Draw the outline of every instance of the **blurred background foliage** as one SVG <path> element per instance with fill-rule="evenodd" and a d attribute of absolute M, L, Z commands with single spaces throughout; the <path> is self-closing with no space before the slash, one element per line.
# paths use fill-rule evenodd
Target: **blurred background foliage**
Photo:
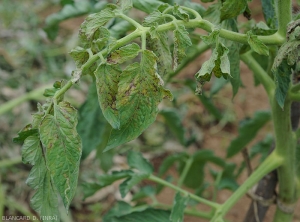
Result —
<path fill-rule="evenodd" d="M 204 95 L 195 96 L 194 74 L 210 54 L 204 53 L 171 80 L 168 85 L 175 97 L 174 101 L 161 103 L 157 121 L 137 139 L 109 152 L 102 153 L 107 136 L 106 122 L 98 105 L 92 78 L 88 76 L 83 77 L 77 85 L 67 93 L 66 97 L 79 111 L 78 131 L 83 140 L 83 153 L 78 190 L 68 216 L 61 207 L 62 221 L 102 221 L 102 217 L 120 198 L 117 183 L 98 192 L 94 190 L 90 192 L 95 194 L 83 200 L 83 183 L 95 181 L 99 175 L 112 171 L 126 168 L 126 154 L 128 150 L 140 150 L 154 166 L 155 172 L 171 181 L 176 181 L 188 159 L 192 165 L 183 183 L 187 187 L 195 189 L 196 194 L 208 198 L 217 198 L 216 192 L 224 189 L 232 191 L 236 189 L 240 180 L 248 176 L 242 173 L 246 166 L 240 154 L 231 159 L 224 159 L 229 155 L 225 147 L 229 146 L 231 141 L 239 132 L 241 138 L 245 133 L 245 126 L 252 127 L 253 138 L 266 120 L 260 120 L 260 116 L 269 115 L 257 113 L 255 117 L 253 110 L 265 108 L 268 104 L 246 101 L 250 91 L 242 91 L 235 99 L 233 104 L 231 88 L 227 81 L 215 78 L 204 87 Z M 69 78 L 76 65 L 67 53 L 77 45 L 77 34 L 86 14 L 96 12 L 103 8 L 106 2 L 93 0 L 78 1 L 66 0 L 1 0 L 0 7 L 0 146 L 0 209 L 1 215 L 36 215 L 29 207 L 29 200 L 33 193 L 25 183 L 30 167 L 21 163 L 21 146 L 11 141 L 22 127 L 31 121 L 31 114 L 37 111 L 36 104 L 44 101 L 43 92 L 45 88 L 50 88 L 55 81 Z M 251 158 L 260 155 L 262 159 L 266 156 L 273 140 L 271 135 L 263 136 L 248 146 Z M 145 182 L 139 187 L 135 187 L 132 193 L 127 195 L 123 201 L 127 202 L 133 199 L 137 203 L 150 200 L 140 198 L 153 197 L 153 184 Z M 115 37 L 120 38 L 133 28 L 127 23 L 114 20 L 108 26 Z M 157 187 L 156 193 L 162 192 L 156 197 L 163 201 L 173 201 L 168 192 Z M 236 155 L 245 146 L 231 144 L 231 156 Z M 133 11 L 131 16 L 139 20 L 145 15 L 141 12 Z M 188 49 L 188 55 L 192 57 L 195 46 Z M 245 85 L 254 80 L 248 75 Z M 201 13 L 205 9 L 197 4 L 197 8 Z M 174 1 L 182 4 L 188 1 Z M 251 96 L 262 96 L 255 93 Z M 268 123 L 265 129 L 270 130 Z"/>

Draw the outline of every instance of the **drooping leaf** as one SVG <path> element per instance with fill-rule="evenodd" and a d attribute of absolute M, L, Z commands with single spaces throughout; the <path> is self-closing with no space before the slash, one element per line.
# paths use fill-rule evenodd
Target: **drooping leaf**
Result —
<path fill-rule="evenodd" d="M 150 28 L 150 33 L 151 37 L 147 42 L 147 47 L 155 53 L 158 58 L 157 67 L 158 65 L 158 73 L 163 76 L 168 73 L 171 69 L 172 65 L 172 56 L 170 50 L 170 48 L 168 42 L 168 36 L 167 32 L 157 32 L 154 26 Z"/>
<path fill-rule="evenodd" d="M 103 114 L 106 119 L 111 125 L 112 127 L 117 129 L 120 127 L 120 123 L 117 109 L 116 104 L 116 96 L 118 92 L 118 88 L 119 78 L 122 71 L 121 70 L 118 65 L 112 65 L 105 63 L 101 63 L 98 67 L 95 72 L 97 90 L 99 103 L 102 110 Z"/>
<path fill-rule="evenodd" d="M 273 71 L 278 68 L 283 61 L 284 60 L 286 59 L 288 64 L 289 65 L 293 65 L 297 61 L 300 56 L 299 50 L 300 48 L 300 41 L 298 40 L 292 40 L 283 44 L 278 51 L 277 55 L 274 61 L 272 69 Z"/>
<path fill-rule="evenodd" d="M 221 10 L 220 20 L 222 21 L 228 19 L 237 17 L 238 15 L 243 13 L 245 10 L 247 6 L 247 0 L 226 0 L 226 1 L 221 4 L 223 4 Z"/>
<path fill-rule="evenodd" d="M 166 173 L 168 169 L 178 161 L 185 162 L 188 157 L 189 157 L 187 153 L 183 152 L 181 153 L 170 155 L 164 159 L 159 168 L 158 175 L 161 176 Z"/>
<path fill-rule="evenodd" d="M 271 35 L 275 33 L 276 33 L 277 30 L 275 29 L 270 29 L 264 22 L 260 21 L 260 22 L 255 24 L 253 28 L 251 29 L 253 33 L 253 34 L 258 35 Z"/>
<path fill-rule="evenodd" d="M 232 141 L 227 150 L 227 158 L 229 158 L 233 156 L 239 152 L 255 137 L 257 133 L 271 118 L 270 112 L 266 111 L 258 111 L 254 114 L 254 118 L 244 120 L 239 127 L 239 135 L 236 139 L 232 140 Z"/>
<path fill-rule="evenodd" d="M 192 45 L 192 43 L 188 33 L 183 25 L 178 25 L 174 31 L 174 52 L 173 50 L 174 56 L 174 69 L 175 71 L 179 63 L 185 58 L 186 54 L 185 52 L 186 48 Z"/>
<path fill-rule="evenodd" d="M 134 186 L 143 180 L 149 177 L 150 174 L 148 173 L 136 173 L 130 177 L 123 182 L 119 187 L 122 199 L 123 198 L 127 195 L 127 194 L 132 188 Z"/>
<path fill-rule="evenodd" d="M 152 51 L 144 50 L 141 57 L 141 64 L 135 63 L 128 66 L 122 73 L 120 77 L 116 106 L 119 112 L 120 122 L 121 126 L 119 130 L 113 129 L 107 146 L 105 151 L 127 142 L 136 138 L 151 124 L 155 121 L 158 111 L 157 107 L 163 98 L 170 98 L 171 94 L 168 90 L 164 89 L 162 80 L 155 70 L 156 62 L 157 58 Z"/>
<path fill-rule="evenodd" d="M 82 24 L 80 29 L 80 33 L 79 34 L 82 41 L 84 41 L 89 42 L 92 38 L 95 33 L 100 27 L 104 25 L 115 16 L 115 15 L 112 8 L 108 7 L 109 8 L 106 8 L 97 13 L 91 14 L 88 16 Z"/>
<path fill-rule="evenodd" d="M 111 131 L 111 127 L 109 123 L 108 123 L 103 115 L 99 105 L 98 104 L 98 99 L 97 92 L 95 84 L 91 84 L 89 87 L 89 90 L 86 101 L 84 103 L 79 109 L 78 113 L 79 115 L 79 119 L 77 127 L 78 134 L 79 134 L 82 140 L 82 159 L 85 159 L 89 155 L 91 151 L 97 148 L 102 144 L 106 147 L 106 139 L 107 135 L 106 131 Z"/>
<path fill-rule="evenodd" d="M 127 158 L 127 161 L 130 167 L 139 170 L 141 172 L 145 173 L 149 173 L 149 174 L 153 172 L 153 166 L 144 158 L 140 152 L 129 151 Z"/>
<path fill-rule="evenodd" d="M 278 103 L 281 108 L 284 108 L 285 99 L 288 92 L 289 87 L 291 80 L 291 76 L 292 72 L 291 68 L 286 60 L 285 60 L 273 71 L 274 75 L 275 84 L 276 84 L 275 96 Z"/>
<path fill-rule="evenodd" d="M 163 2 L 156 0 L 132 0 L 134 8 L 138 9 L 145 12 L 149 14 L 155 10 L 162 4 L 163 4 Z"/>
<path fill-rule="evenodd" d="M 85 198 L 91 196 L 99 190 L 102 189 L 102 188 L 110 185 L 116 181 L 122 179 L 132 176 L 134 174 L 133 171 L 129 170 L 124 170 L 120 171 L 114 171 L 110 174 L 108 174 L 102 175 L 97 177 L 97 181 L 93 183 L 85 183 L 83 184 L 84 190 L 84 196 Z"/>
<path fill-rule="evenodd" d="M 67 210 L 75 194 L 79 170 L 79 167 L 82 149 L 81 140 L 76 131 L 77 119 L 77 111 L 67 102 L 61 102 L 58 104 L 54 104 L 54 116 L 47 114 L 42 121 L 39 129 L 41 142 L 44 146 L 46 151 L 47 168 L 49 169 L 51 177 L 62 199 Z"/>
<path fill-rule="evenodd" d="M 134 43 L 133 43 L 122 47 L 117 50 L 113 51 L 108 58 L 108 62 L 114 64 L 120 64 L 125 62 L 134 58 L 139 54 L 140 48 L 138 44 Z"/>
<path fill-rule="evenodd" d="M 251 49 L 259 54 L 268 56 L 269 54 L 269 50 L 267 46 L 260 40 L 259 40 L 257 36 L 252 33 L 252 31 L 248 31 L 247 34 L 248 40 L 249 46 L 250 44 Z"/>
<path fill-rule="evenodd" d="M 39 213 L 40 216 L 50 216 L 57 215 L 59 218 L 57 193 L 55 187 L 53 187 L 50 176 L 50 174 L 47 169 L 45 160 L 43 156 L 42 149 L 43 149 L 40 142 L 38 135 L 32 135 L 26 139 L 22 148 L 22 158 L 24 163 L 29 163 L 33 165 L 33 166 L 26 181 L 27 185 L 33 189 L 37 191 L 30 200 L 31 206 L 35 211 Z M 51 222 L 55 220 L 54 219 L 52 220 L 46 220 Z"/>
<path fill-rule="evenodd" d="M 170 219 L 173 222 L 182 222 L 184 218 L 184 211 L 188 201 L 188 197 L 182 197 L 180 193 L 178 192 L 177 192 L 175 197 L 173 207 L 171 212 Z"/>
<path fill-rule="evenodd" d="M 182 20 L 186 22 L 190 21 L 189 20 L 189 14 L 184 10 L 177 4 L 175 4 L 173 9 L 173 13 L 174 15 L 179 17 Z"/>

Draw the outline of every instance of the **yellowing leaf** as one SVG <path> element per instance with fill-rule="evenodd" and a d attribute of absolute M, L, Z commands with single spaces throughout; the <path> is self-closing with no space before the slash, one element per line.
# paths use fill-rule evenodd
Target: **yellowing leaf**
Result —
<path fill-rule="evenodd" d="M 119 67 L 115 65 L 111 65 L 106 63 L 101 63 L 103 64 L 100 64 L 95 72 L 97 90 L 99 103 L 102 110 L 104 116 L 114 129 L 115 128 L 119 128 L 120 124 L 116 104 L 116 97 L 118 90 L 119 77 L 121 73 L 121 71 Z"/>
<path fill-rule="evenodd" d="M 143 50 L 141 58 L 141 64 L 135 63 L 131 64 L 124 70 L 120 76 L 119 86 L 116 103 L 119 113 L 121 126 L 119 130 L 113 129 L 105 151 L 127 142 L 136 138 L 151 124 L 155 121 L 158 111 L 157 106 L 164 97 L 170 97 L 170 92 L 162 87 L 163 82 L 155 71 L 156 63 L 157 58 L 153 52 L 147 50 Z"/>
<path fill-rule="evenodd" d="M 45 148 L 46 155 L 47 167 L 49 169 L 51 177 L 62 199 L 67 210 L 73 197 L 74 197 L 76 189 L 79 170 L 79 166 L 82 149 L 81 140 L 76 131 L 77 119 L 77 111 L 67 102 L 61 102 L 58 104 L 54 104 L 54 116 L 48 114 L 43 119 L 40 126 L 40 139 Z"/>

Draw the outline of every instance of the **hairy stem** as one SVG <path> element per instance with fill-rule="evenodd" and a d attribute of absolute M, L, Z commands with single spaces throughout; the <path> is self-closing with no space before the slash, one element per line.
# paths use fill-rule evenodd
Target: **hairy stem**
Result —
<path fill-rule="evenodd" d="M 205 199 L 197 196 L 184 190 L 179 187 L 168 182 L 153 175 L 150 175 L 150 177 L 148 179 L 155 182 L 168 187 L 181 193 L 184 195 L 188 196 L 192 199 L 196 200 L 197 201 L 213 208 L 219 208 L 220 205 L 216 203 Z"/>
<path fill-rule="evenodd" d="M 276 12 L 278 20 L 278 29 L 277 33 L 281 36 L 285 38 L 287 30 L 287 26 L 288 24 L 292 19 L 292 0 L 275 0 L 275 4 Z"/>

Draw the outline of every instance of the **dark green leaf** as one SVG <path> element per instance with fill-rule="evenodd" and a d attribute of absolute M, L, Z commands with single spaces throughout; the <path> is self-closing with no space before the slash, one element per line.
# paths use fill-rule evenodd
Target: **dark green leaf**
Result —
<path fill-rule="evenodd" d="M 153 172 L 153 168 L 151 164 L 144 158 L 140 152 L 130 151 L 129 152 L 127 158 L 128 165 L 132 168 L 136 169 L 143 173 L 149 173 L 149 174 Z"/>
<path fill-rule="evenodd" d="M 173 222 L 182 222 L 184 218 L 184 211 L 188 201 L 188 197 L 182 197 L 180 193 L 178 192 L 177 192 L 175 197 L 173 207 L 171 212 L 170 219 Z"/>
<path fill-rule="evenodd" d="M 176 17 L 177 16 L 182 20 L 186 22 L 190 21 L 189 20 L 189 14 L 184 10 L 177 4 L 176 3 L 173 9 L 173 13 Z"/>
<path fill-rule="evenodd" d="M 116 98 L 118 91 L 118 85 L 121 72 L 122 72 L 118 65 L 112 65 L 105 63 L 101 63 L 98 67 L 95 72 L 97 90 L 99 103 L 102 110 L 103 114 L 106 119 L 111 125 L 113 128 L 118 129 L 120 126 L 120 122 L 116 105 Z"/>
<path fill-rule="evenodd" d="M 107 146 L 105 151 L 132 140 L 139 136 L 147 127 L 155 121 L 158 111 L 157 107 L 163 98 L 170 98 L 171 94 L 169 90 L 164 89 L 162 80 L 155 70 L 156 62 L 157 58 L 153 52 L 146 50 L 142 51 L 141 64 L 135 63 L 128 66 L 122 73 L 120 77 L 116 106 L 119 112 L 121 126 L 119 130 L 113 129 Z"/>
<path fill-rule="evenodd" d="M 127 179 L 121 184 L 120 184 L 119 188 L 120 190 L 121 196 L 123 199 L 126 195 L 132 188 L 134 186 L 143 180 L 149 177 L 150 174 L 148 173 L 135 173 L 135 174 L 131 176 L 131 177 Z"/>
<path fill-rule="evenodd" d="M 134 26 L 130 23 L 128 21 L 124 20 L 118 21 L 117 19 L 117 21 L 114 25 L 109 28 L 109 33 L 110 31 L 111 37 L 112 37 L 116 39 L 120 39 L 122 37 L 126 35 L 127 31 L 132 30 Z"/>
<path fill-rule="evenodd" d="M 135 193 L 133 197 L 132 196 L 132 201 L 136 201 L 147 197 L 154 196 L 155 196 L 156 192 L 154 187 L 152 186 L 145 186 L 141 188 L 139 192 Z"/>
<path fill-rule="evenodd" d="M 154 222 L 170 222 L 169 218 L 170 214 L 170 212 L 168 211 L 155 209 L 149 208 L 145 210 L 140 212 L 134 212 L 123 216 L 117 217 L 118 216 L 109 218 L 109 220 L 105 220 L 104 222 L 140 222 L 144 221 Z"/>
<path fill-rule="evenodd" d="M 178 25 L 174 31 L 174 52 L 173 50 L 174 56 L 174 69 L 175 71 L 177 67 L 186 56 L 185 49 L 186 51 L 186 48 L 192 45 L 191 38 L 190 40 L 189 34 L 186 30 L 184 26 L 185 25 Z"/>
<path fill-rule="evenodd" d="M 140 48 L 138 44 L 134 43 L 133 43 L 122 47 L 117 50 L 113 51 L 108 58 L 108 62 L 114 64 L 120 64 L 125 62 L 134 58 L 139 54 Z"/>
<path fill-rule="evenodd" d="M 82 147 L 80 138 L 76 131 L 77 119 L 77 111 L 67 102 L 61 102 L 58 104 L 54 104 L 54 116 L 47 114 L 42 121 L 40 127 L 40 138 L 42 143 L 45 147 L 46 153 L 47 167 L 49 170 L 54 183 L 61 197 L 67 210 L 75 194 L 79 170 Z"/>
<path fill-rule="evenodd" d="M 23 128 L 19 133 L 18 131 L 18 137 L 13 138 L 13 142 L 16 143 L 20 143 L 20 144 L 24 143 L 25 139 L 30 136 L 38 133 L 38 130 L 36 129 L 32 129 L 32 126 L 33 125 L 29 124 Z"/>
<path fill-rule="evenodd" d="M 257 36 L 252 33 L 252 31 L 248 31 L 247 34 L 248 40 L 249 46 L 250 44 L 251 49 L 259 54 L 268 56 L 269 54 L 269 48 L 260 40 L 259 40 Z"/>
<path fill-rule="evenodd" d="M 175 109 L 163 109 L 165 110 L 161 110 L 159 114 L 163 116 L 165 120 L 166 125 L 170 128 L 171 131 L 179 141 L 181 144 L 185 146 L 187 141 L 185 137 L 185 130 L 183 125 L 182 124 L 181 119 L 179 115 Z"/>
<path fill-rule="evenodd" d="M 277 26 L 277 19 L 275 9 L 274 0 L 262 0 L 262 8 L 264 17 L 266 22 L 268 26 L 272 28 L 276 28 Z"/>
<path fill-rule="evenodd" d="M 262 162 L 268 155 L 270 151 L 271 147 L 274 142 L 273 136 L 271 134 L 267 134 L 267 136 L 261 141 L 260 141 L 257 143 L 252 147 L 251 148 L 249 154 L 250 158 L 252 158 L 256 156 L 257 154 L 261 154 L 260 162 Z"/>
<path fill-rule="evenodd" d="M 79 119 L 77 127 L 78 134 L 79 134 L 82 140 L 82 159 L 85 159 L 89 155 L 91 151 L 95 149 L 101 145 L 106 146 L 107 141 L 106 140 L 109 136 L 111 130 L 111 126 L 106 120 L 103 115 L 98 102 L 97 92 L 95 84 L 91 84 L 89 87 L 89 92 L 86 100 L 83 105 L 79 109 Z M 110 131 L 107 133 L 105 132 Z"/>
<path fill-rule="evenodd" d="M 264 22 L 260 22 L 256 24 L 255 25 L 252 29 L 253 34 L 258 35 L 271 35 L 275 33 L 276 33 L 277 30 L 275 29 L 270 29 Z"/>
<path fill-rule="evenodd" d="M 110 174 L 98 176 L 97 178 L 97 182 L 93 183 L 85 183 L 83 184 L 84 190 L 84 196 L 85 198 L 91 196 L 99 190 L 102 189 L 102 188 L 110 185 L 116 181 L 122 179 L 129 177 L 134 174 L 133 173 L 131 170 L 124 170 L 122 171 L 114 171 Z"/>
<path fill-rule="evenodd" d="M 212 84 L 212 85 L 210 89 L 210 97 L 211 97 L 216 94 L 228 83 L 228 78 L 227 80 L 223 78 L 214 78 Z"/>
<path fill-rule="evenodd" d="M 291 80 L 290 75 L 291 77 L 292 72 L 291 68 L 288 64 L 286 60 L 284 60 L 279 66 L 276 70 L 273 71 L 274 75 L 275 84 L 276 84 L 275 96 L 278 103 L 281 108 L 284 108 L 285 99 L 288 92 L 289 87 Z"/>
<path fill-rule="evenodd" d="M 134 8 L 136 8 L 149 14 L 155 10 L 162 4 L 163 4 L 163 2 L 156 0 L 133 0 L 133 4 Z"/>
<path fill-rule="evenodd" d="M 244 12 L 247 6 L 247 0 L 226 0 L 223 4 L 221 10 L 221 15 L 220 20 L 222 21 L 228 19 L 237 17 L 240 14 Z"/>
<path fill-rule="evenodd" d="M 107 212 L 103 218 L 103 222 L 111 222 L 111 219 L 114 217 L 120 217 L 131 213 L 134 212 L 133 207 L 131 207 L 131 205 L 123 201 L 119 201 L 109 210 L 108 214 Z"/>
<path fill-rule="evenodd" d="M 166 158 L 164 159 L 159 168 L 159 169 L 158 173 L 160 177 L 161 176 L 166 173 L 169 168 L 177 162 L 185 162 L 188 157 L 188 154 L 183 152 L 181 153 L 170 155 Z"/>
<path fill-rule="evenodd" d="M 231 143 L 227 150 L 227 158 L 228 158 L 233 156 L 239 152 L 255 137 L 257 133 L 271 118 L 270 112 L 266 111 L 257 111 L 252 119 L 247 119 L 242 122 L 239 128 L 239 136 L 231 142 Z"/>

